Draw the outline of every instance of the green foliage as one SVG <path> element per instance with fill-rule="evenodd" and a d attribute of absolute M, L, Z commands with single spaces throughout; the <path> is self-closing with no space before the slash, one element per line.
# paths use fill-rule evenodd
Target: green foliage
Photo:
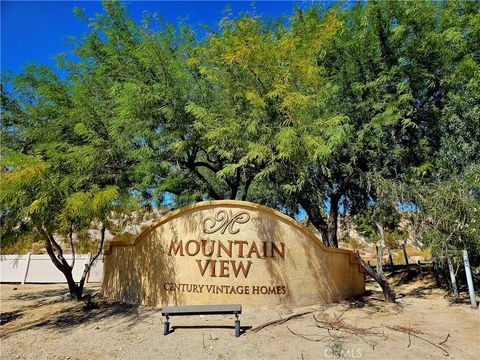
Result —
<path fill-rule="evenodd" d="M 418 232 L 425 244 L 431 247 L 432 255 L 440 259 L 451 257 L 461 263 L 463 249 L 468 249 L 470 261 L 475 266 L 480 263 L 480 170 L 478 166 L 467 168 L 464 174 L 460 177 L 453 176 L 447 179 L 443 179 L 423 185 L 416 180 L 412 185 L 411 194 L 415 195 L 415 201 L 421 209 L 417 216 Z"/>
<path fill-rule="evenodd" d="M 249 14 L 225 17 L 202 38 L 188 24 L 168 25 L 156 14 L 147 14 L 141 23 L 134 22 L 121 2 L 104 2 L 104 12 L 88 18 L 79 8 L 74 11 L 92 29 L 80 39 L 73 41 L 73 53 L 59 55 L 58 64 L 66 78 L 59 78 L 54 70 L 42 65 L 28 65 L 22 74 L 4 76 L 2 86 L 2 192 L 2 235 L 12 231 L 20 224 L 29 228 L 47 228 L 51 233 L 86 228 L 93 219 L 104 224 L 110 212 L 122 204 L 132 206 L 162 202 L 166 194 L 174 194 L 174 207 L 201 200 L 229 198 L 257 201 L 294 215 L 303 208 L 312 224 L 318 228 L 326 245 L 336 246 L 337 220 L 341 209 L 356 218 L 362 231 L 373 239 L 375 221 L 384 225 L 390 233 L 396 223 L 395 206 L 409 200 L 428 218 L 435 219 L 434 209 L 421 199 L 430 183 L 442 195 L 467 180 L 467 169 L 479 163 L 480 139 L 479 3 L 466 1 L 429 2 L 370 2 L 326 8 L 317 3 L 304 10 L 296 8 L 288 19 L 268 19 Z M 459 191 L 457 199 L 447 204 L 472 204 L 469 191 Z M 462 244 L 473 242 L 474 234 L 462 229 Z M 461 213 L 444 205 L 445 214 L 452 211 L 452 220 Z M 428 241 L 437 250 L 433 234 Z"/>
<path fill-rule="evenodd" d="M 386 230 L 390 232 L 397 230 L 401 217 L 401 215 L 397 209 L 393 206 L 387 206 L 380 208 L 377 203 L 376 205 L 369 205 L 361 212 L 354 217 L 354 222 L 356 226 L 356 230 L 363 236 L 370 241 L 375 242 L 378 240 L 378 230 L 375 223 L 379 223 Z"/>
<path fill-rule="evenodd" d="M 93 218 L 108 226 L 107 219 L 110 211 L 124 202 L 123 196 L 128 190 L 125 179 L 127 176 L 125 160 L 118 157 L 122 146 L 109 137 L 105 123 L 107 119 L 99 118 L 87 126 L 86 121 L 92 114 L 87 104 L 88 100 L 77 97 L 74 92 L 82 86 L 78 83 L 74 84 L 61 80 L 47 66 L 32 66 L 25 67 L 25 73 L 14 77 L 11 84 L 13 92 L 4 96 L 9 100 L 1 106 L 8 106 L 7 112 L 9 124 L 7 129 L 2 128 L 8 135 L 2 149 L 2 171 L 0 175 L 1 188 L 0 199 L 2 204 L 1 219 L 2 244 L 4 238 L 10 238 L 19 228 L 48 234 L 80 231 L 88 226 Z"/>
<path fill-rule="evenodd" d="M 36 242 L 40 241 L 41 239 L 38 233 L 31 231 L 27 229 L 17 229 L 17 231 L 4 233 L 2 232 L 0 245 L 1 254 L 25 254 L 32 251 L 32 245 Z"/>

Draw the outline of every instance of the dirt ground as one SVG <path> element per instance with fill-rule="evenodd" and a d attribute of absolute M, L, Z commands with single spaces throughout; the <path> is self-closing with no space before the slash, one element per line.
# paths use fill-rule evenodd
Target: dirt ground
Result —
<path fill-rule="evenodd" d="M 480 309 L 472 309 L 466 301 L 454 304 L 444 291 L 433 287 L 431 279 L 420 279 L 394 288 L 398 296 L 397 304 L 387 305 L 383 303 L 380 289 L 369 282 L 366 296 L 334 304 L 293 309 L 244 309 L 241 319 L 243 334 L 238 338 L 234 337 L 234 318 L 229 316 L 194 316 L 170 319 L 175 331 L 164 337 L 160 309 L 109 302 L 95 297 L 96 308 L 86 309 L 84 304 L 62 300 L 67 288 L 62 285 L 1 285 L 1 303 L 0 350 L 2 359 L 218 359 L 325 359 L 339 358 L 362 359 L 443 359 L 478 359 L 480 352 Z M 252 331 L 261 324 L 307 311 L 312 312 L 277 325 L 268 326 L 258 331 Z M 97 291 L 99 286 L 90 286 L 89 291 Z"/>

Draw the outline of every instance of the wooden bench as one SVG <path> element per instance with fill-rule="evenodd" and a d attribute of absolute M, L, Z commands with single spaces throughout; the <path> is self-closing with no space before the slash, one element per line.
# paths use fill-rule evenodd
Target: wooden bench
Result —
<path fill-rule="evenodd" d="M 184 306 L 169 306 L 163 307 L 161 311 L 162 315 L 166 317 L 166 320 L 164 324 L 164 335 L 167 335 L 170 331 L 169 325 L 170 327 L 169 317 L 172 316 L 203 315 L 235 315 L 236 318 L 235 323 L 235 336 L 238 337 L 240 336 L 240 323 L 239 316 L 242 312 L 242 308 L 240 304 L 232 304 L 230 305 L 206 305 Z"/>

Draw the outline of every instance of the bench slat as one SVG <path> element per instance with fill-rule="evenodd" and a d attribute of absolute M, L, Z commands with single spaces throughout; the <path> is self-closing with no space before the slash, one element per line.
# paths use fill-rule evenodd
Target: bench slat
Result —
<path fill-rule="evenodd" d="M 231 304 L 227 305 L 203 305 L 181 306 L 169 306 L 163 307 L 161 311 L 162 315 L 176 316 L 185 315 L 208 315 L 237 314 L 241 314 L 242 308 L 240 304 Z"/>

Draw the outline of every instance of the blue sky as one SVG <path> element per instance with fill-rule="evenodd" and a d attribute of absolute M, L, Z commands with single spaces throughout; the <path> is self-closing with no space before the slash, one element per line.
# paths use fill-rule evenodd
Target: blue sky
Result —
<path fill-rule="evenodd" d="M 74 7 L 84 8 L 88 17 L 92 17 L 97 13 L 102 12 L 102 4 L 98 1 L 5 1 L 1 0 L 1 64 L 2 70 L 11 70 L 15 72 L 21 72 L 22 67 L 30 62 L 54 65 L 54 56 L 62 52 L 66 52 L 69 48 L 66 42 L 69 36 L 81 37 L 83 33 L 88 32 L 88 26 L 73 14 Z M 182 18 L 187 18 L 189 23 L 196 26 L 204 23 L 214 27 L 222 17 L 224 8 L 229 6 L 234 14 L 247 11 L 260 15 L 273 16 L 290 15 L 295 3 L 302 7 L 306 7 L 313 1 L 260 1 L 254 2 L 246 1 L 126 1 L 129 12 L 136 21 L 140 21 L 145 11 L 160 13 L 164 19 L 170 22 L 177 22 Z"/>

